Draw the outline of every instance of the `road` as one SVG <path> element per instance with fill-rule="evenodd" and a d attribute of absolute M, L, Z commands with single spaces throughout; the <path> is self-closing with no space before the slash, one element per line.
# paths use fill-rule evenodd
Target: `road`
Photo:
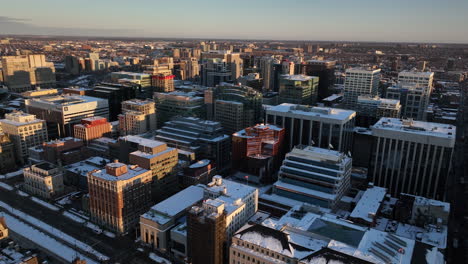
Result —
<path fill-rule="evenodd" d="M 449 225 L 449 232 L 447 258 L 447 263 L 468 263 L 468 221 L 466 220 L 468 216 L 468 205 L 466 201 L 468 200 L 468 189 L 466 184 L 468 180 L 468 140 L 466 139 L 468 136 L 468 81 L 460 84 L 461 90 L 461 100 L 457 120 L 457 133 L 455 149 L 453 157 L 453 175 L 452 180 L 448 185 L 448 200 L 451 204 L 451 215 Z M 454 240 L 458 241 L 458 248 L 453 247 Z"/>
<path fill-rule="evenodd" d="M 19 195 L 14 191 L 7 191 L 1 188 L 0 193 L 0 200 L 5 203 L 40 220 L 91 246 L 96 250 L 105 255 L 111 257 L 107 263 L 128 263 L 155 264 L 155 262 L 149 259 L 146 254 L 136 250 L 136 244 L 133 237 L 127 236 L 112 238 L 108 237 L 103 234 L 96 234 L 90 229 L 62 215 L 61 212 L 51 210 L 39 205 L 28 198 Z M 80 252 L 86 255 L 86 252 Z M 89 256 L 94 259 L 94 256 Z M 4 209 L 0 208 L 0 211 Z"/>

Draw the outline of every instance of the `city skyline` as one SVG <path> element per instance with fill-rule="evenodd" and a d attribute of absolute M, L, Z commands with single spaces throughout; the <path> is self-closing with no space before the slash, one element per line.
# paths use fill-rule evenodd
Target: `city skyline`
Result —
<path fill-rule="evenodd" d="M 123 1 L 106 1 L 92 2 L 87 0 L 74 3 L 50 0 L 40 2 L 24 0 L 5 3 L 0 14 L 0 27 L 2 34 L 23 35 L 75 36 L 104 37 L 185 38 L 284 40 L 331 41 L 414 42 L 443 43 L 468 43 L 468 29 L 461 27 L 468 23 L 468 18 L 463 12 L 468 6 L 468 2 L 459 0 L 439 2 L 434 0 L 405 2 L 400 0 L 374 5 L 370 0 L 350 1 L 335 0 L 329 1 L 320 0 L 312 1 L 297 0 L 289 2 L 287 7 L 277 0 L 269 1 L 263 0 L 252 2 L 244 0 L 237 1 L 236 5 L 210 0 L 197 1 L 181 0 L 175 5 L 168 2 L 160 3 L 144 0 L 138 3 Z M 22 8 L 27 5 L 27 9 Z"/>

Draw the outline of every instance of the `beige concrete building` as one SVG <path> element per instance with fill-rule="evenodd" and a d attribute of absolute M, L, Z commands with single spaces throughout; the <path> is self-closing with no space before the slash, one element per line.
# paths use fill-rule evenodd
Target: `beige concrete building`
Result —
<path fill-rule="evenodd" d="M 20 94 L 24 97 L 27 98 L 32 98 L 51 95 L 56 95 L 58 94 L 58 90 L 53 88 L 49 89 L 42 89 L 38 88 L 35 90 L 27 91 Z"/>
<path fill-rule="evenodd" d="M 0 240 L 2 240 L 6 238 L 8 238 L 9 235 L 8 228 L 6 224 L 5 218 L 4 217 L 0 217 Z"/>
<path fill-rule="evenodd" d="M 41 197 L 45 199 L 51 199 L 58 196 L 64 192 L 63 175 L 59 168 L 51 163 L 46 162 L 42 162 L 28 167 L 23 170 L 24 178 L 24 187 L 27 192 L 33 195 Z"/>
<path fill-rule="evenodd" d="M 174 78 L 175 76 L 170 73 L 160 73 L 152 76 L 152 86 L 156 87 L 156 91 L 161 92 L 173 92 L 174 90 Z"/>
<path fill-rule="evenodd" d="M 143 100 L 133 99 L 126 101 L 122 102 L 122 114 L 118 115 L 119 121 L 119 127 L 121 135 L 134 135 L 144 133 L 156 129 L 156 114 L 155 105 L 154 101 L 150 100 Z"/>
<path fill-rule="evenodd" d="M 127 165 L 117 161 L 107 164 L 105 170 L 101 170 L 90 172 L 88 178 L 89 200 L 89 204 L 92 221 L 109 229 L 120 234 L 127 232 L 137 224 L 140 216 L 150 208 L 151 204 L 151 171 L 147 170 L 136 165 Z"/>
<path fill-rule="evenodd" d="M 45 61 L 45 55 L 41 54 L 34 55 L 14 56 L 6 56 L 2 58 L 3 72 L 4 80 L 10 91 L 17 92 L 21 92 L 29 90 L 37 86 L 48 87 L 55 85 L 55 69 L 53 63 Z"/>
<path fill-rule="evenodd" d="M 8 135 L 13 142 L 15 146 L 17 156 L 20 161 L 23 162 L 25 161 L 28 155 L 28 149 L 35 146 L 41 145 L 45 141 L 47 141 L 47 129 L 46 124 L 44 120 L 37 119 L 35 115 L 33 115 L 21 112 L 13 112 L 15 113 L 6 114 L 4 119 L 0 120 L 0 122 L 3 132 Z"/>
<path fill-rule="evenodd" d="M 151 171 L 152 179 L 153 181 L 152 186 L 153 198 L 156 200 L 161 200 L 174 193 L 178 190 L 177 188 L 178 184 L 177 179 L 176 166 L 178 162 L 178 152 L 176 148 L 169 148 L 165 143 L 158 141 L 152 141 L 147 144 L 138 144 L 138 150 L 130 153 L 129 160 L 131 164 L 135 164 L 143 168 Z"/>

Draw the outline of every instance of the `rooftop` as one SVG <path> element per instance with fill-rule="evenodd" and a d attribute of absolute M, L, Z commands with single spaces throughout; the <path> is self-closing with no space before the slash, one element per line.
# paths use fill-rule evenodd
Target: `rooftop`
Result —
<path fill-rule="evenodd" d="M 26 100 L 27 104 L 33 104 L 35 103 L 52 105 L 59 106 L 77 105 L 78 104 L 94 102 L 99 101 L 105 101 L 107 104 L 107 99 L 105 99 L 93 97 L 81 95 L 70 95 L 68 94 L 64 95 L 60 95 L 37 98 Z"/>
<path fill-rule="evenodd" d="M 298 81 L 308 81 L 313 79 L 317 79 L 319 77 L 303 75 L 301 74 L 295 75 L 283 74 L 285 75 L 281 75 L 281 78 L 285 80 Z"/>
<path fill-rule="evenodd" d="M 351 110 L 347 110 L 335 108 L 321 107 L 313 107 L 302 105 L 284 103 L 279 105 L 271 107 L 267 109 L 267 113 L 292 113 L 306 117 L 304 118 L 311 117 L 317 117 L 329 119 L 340 120 L 346 120 L 351 118 L 355 116 L 356 112 Z"/>
<path fill-rule="evenodd" d="M 389 130 L 397 132 L 413 134 L 428 135 L 435 137 L 451 138 L 454 139 L 456 134 L 456 127 L 452 125 L 448 124 L 434 123 L 431 122 L 417 121 L 410 119 L 406 119 L 390 118 L 384 117 L 379 120 L 372 128 L 373 129 Z"/>
<path fill-rule="evenodd" d="M 114 163 L 109 163 L 105 166 L 107 167 L 118 168 L 123 166 L 127 166 L 127 167 L 128 171 L 125 173 L 118 176 L 115 176 L 111 174 L 108 174 L 105 169 L 96 171 L 91 174 L 94 177 L 99 178 L 103 180 L 110 181 L 122 181 L 131 179 L 140 175 L 149 171 L 135 165 L 132 165 L 128 166 L 126 164 L 118 162 L 112 162 Z"/>
<path fill-rule="evenodd" d="M 350 217 L 362 219 L 369 223 L 373 222 L 377 212 L 378 211 L 385 196 L 388 189 L 375 186 L 371 187 L 373 188 L 368 188 L 364 193 L 359 201 L 351 213 Z"/>
<path fill-rule="evenodd" d="M 154 148 L 163 145 L 167 144 L 166 143 L 159 141 L 148 139 L 139 136 L 129 135 L 128 136 L 124 136 L 119 138 L 119 141 L 128 141 L 139 144 L 139 145 L 144 146 L 151 148 Z"/>

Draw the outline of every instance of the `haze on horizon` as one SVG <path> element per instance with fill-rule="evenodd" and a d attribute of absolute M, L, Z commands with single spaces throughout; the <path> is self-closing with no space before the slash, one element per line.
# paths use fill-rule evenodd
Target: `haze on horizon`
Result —
<path fill-rule="evenodd" d="M 139 0 L 132 1 L 118 0 L 102 0 L 98 1 L 82 0 L 76 2 L 52 0 L 17 0 L 4 2 L 0 11 L 0 34 L 86 36 L 121 37 L 250 39 L 357 41 L 414 42 L 451 43 L 468 43 L 468 17 L 465 13 L 468 9 L 468 0 L 448 0 L 444 1 L 428 0 L 395 1 L 347 0 L 292 0 L 288 1 L 272 0 L 245 0 L 229 1 L 205 0 L 193 1 L 189 0 L 169 1 Z"/>

